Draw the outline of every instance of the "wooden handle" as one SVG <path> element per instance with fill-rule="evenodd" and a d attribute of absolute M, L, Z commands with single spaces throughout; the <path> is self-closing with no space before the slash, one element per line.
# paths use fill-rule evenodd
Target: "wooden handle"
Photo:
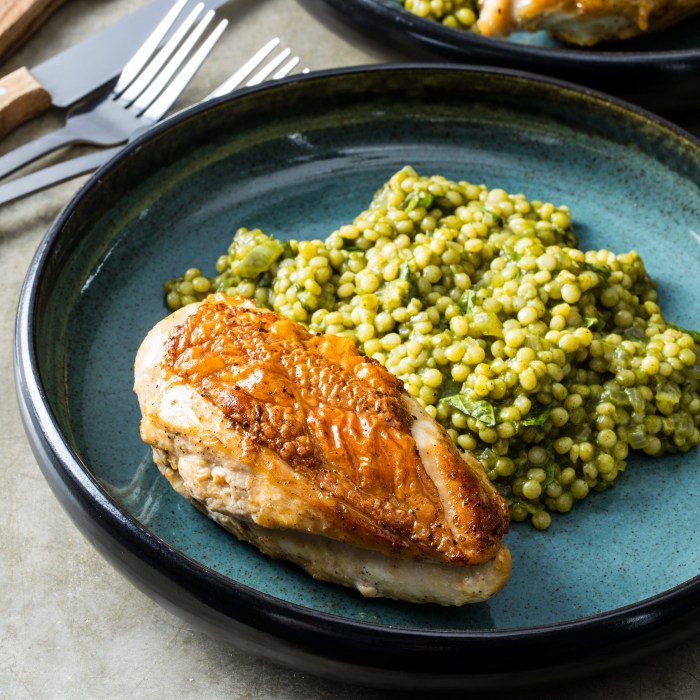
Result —
<path fill-rule="evenodd" d="M 0 0 L 0 61 L 6 58 L 30 37 L 37 29 L 65 0 Z"/>
<path fill-rule="evenodd" d="M 0 80 L 0 139 L 5 135 L 24 122 L 46 110 L 51 104 L 51 96 L 32 75 L 27 68 L 19 68 Z"/>

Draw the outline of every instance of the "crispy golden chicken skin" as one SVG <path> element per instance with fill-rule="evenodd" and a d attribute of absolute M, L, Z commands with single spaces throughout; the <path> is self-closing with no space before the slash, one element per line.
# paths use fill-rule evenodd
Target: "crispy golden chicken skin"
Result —
<path fill-rule="evenodd" d="M 140 348 L 135 365 L 135 386 L 142 411 L 141 436 L 153 448 L 155 462 L 174 487 L 214 520 L 269 555 L 295 561 L 317 578 L 357 587 L 366 596 L 380 595 L 414 601 L 459 604 L 485 599 L 504 586 L 510 572 L 510 555 L 501 540 L 508 528 L 507 507 L 475 458 L 459 453 L 446 433 L 378 362 L 360 355 L 350 339 L 312 335 L 302 326 L 240 299 L 218 294 L 174 312 L 151 331 Z"/>
<path fill-rule="evenodd" d="M 600 42 L 629 39 L 646 33 L 663 29 L 686 18 L 700 9 L 700 0 L 481 0 L 478 24 L 479 31 L 486 36 L 504 37 L 515 31 L 534 31 L 545 30 L 564 41 L 583 46 L 590 46 Z"/>

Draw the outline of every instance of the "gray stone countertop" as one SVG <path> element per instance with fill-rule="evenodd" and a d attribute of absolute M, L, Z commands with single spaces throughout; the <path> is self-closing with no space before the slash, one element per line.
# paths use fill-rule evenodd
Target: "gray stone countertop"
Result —
<path fill-rule="evenodd" d="M 355 698 L 375 699 L 405 697 L 404 693 L 359 688 L 308 676 L 257 658 L 241 649 L 224 646 L 195 630 L 138 591 L 117 573 L 78 532 L 49 490 L 32 455 L 22 429 L 13 390 L 12 349 L 14 315 L 23 277 L 38 243 L 57 214 L 85 178 L 80 178 L 0 208 L 0 269 L 5 283 L 4 302 L 0 307 L 0 449 L 3 478 L 0 499 L 0 699 L 117 698 L 212 698 L 309 700 Z M 202 98 L 231 72 L 233 64 L 249 55 L 267 39 L 278 34 L 302 56 L 309 69 L 364 64 L 389 58 L 351 45 L 331 33 L 291 0 L 231 0 L 221 12 L 232 24 L 215 51 L 181 99 L 182 106 Z M 614 698 L 621 700 L 688 700 L 700 697 L 700 638 L 696 638 L 627 667 L 562 687 L 533 690 L 515 694 L 523 700 Z M 22 65 L 32 66 L 144 4 L 146 0 L 68 0 L 21 50 L 0 66 L 0 76 Z M 0 154 L 62 124 L 62 114 L 51 112 L 16 130 L 0 144 Z"/>

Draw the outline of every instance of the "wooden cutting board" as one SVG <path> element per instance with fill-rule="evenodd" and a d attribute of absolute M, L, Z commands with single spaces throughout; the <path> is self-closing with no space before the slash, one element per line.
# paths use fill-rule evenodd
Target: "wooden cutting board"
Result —
<path fill-rule="evenodd" d="M 65 0 L 0 0 L 0 62 L 4 60 L 28 39 Z"/>

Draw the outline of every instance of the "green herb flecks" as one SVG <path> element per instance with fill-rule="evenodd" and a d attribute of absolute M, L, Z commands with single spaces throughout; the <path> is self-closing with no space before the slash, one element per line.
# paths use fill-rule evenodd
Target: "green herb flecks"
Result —
<path fill-rule="evenodd" d="M 493 404 L 486 400 L 482 399 L 471 399 L 462 394 L 452 395 L 442 399 L 461 412 L 490 427 L 497 425 L 497 411 Z"/>
<path fill-rule="evenodd" d="M 409 213 L 415 209 L 421 207 L 429 211 L 434 201 L 434 196 L 429 193 L 424 193 L 420 194 L 417 194 L 409 198 L 403 207 L 405 212 Z"/>

